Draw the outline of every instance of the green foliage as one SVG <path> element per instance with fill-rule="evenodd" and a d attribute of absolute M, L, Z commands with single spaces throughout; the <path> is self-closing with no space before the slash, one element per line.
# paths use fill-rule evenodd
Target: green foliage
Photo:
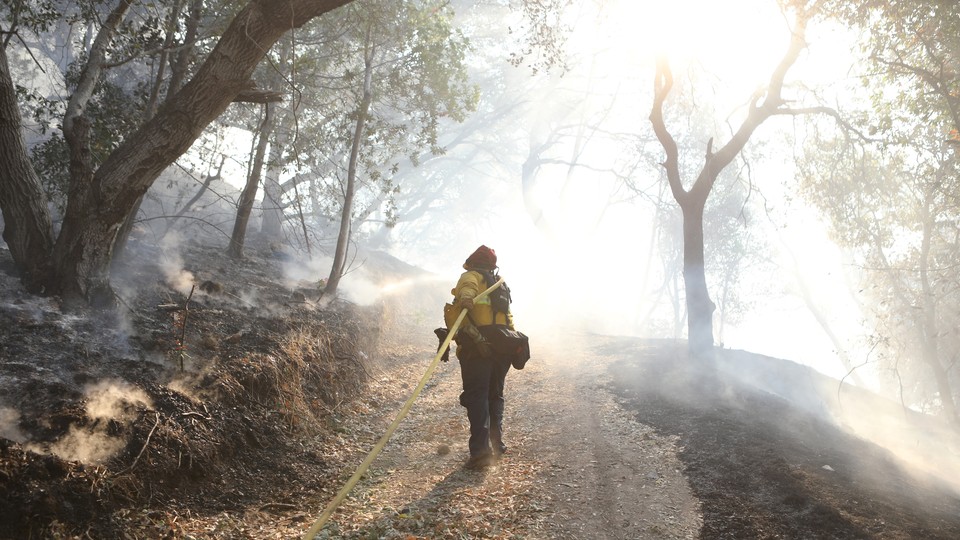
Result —
<path fill-rule="evenodd" d="M 873 68 L 865 71 L 864 83 L 872 92 L 875 116 L 869 131 L 875 134 L 881 134 L 889 140 L 905 141 L 911 139 L 910 127 L 916 119 L 938 126 L 942 139 L 955 138 L 960 122 L 960 10 L 960 3 L 950 0 L 861 0 L 856 2 L 836 1 L 832 7 L 833 15 L 850 24 L 863 29 L 862 52 Z"/>
<path fill-rule="evenodd" d="M 0 0 L 0 14 L 13 31 L 20 27 L 24 27 L 36 32 L 47 30 L 62 17 L 62 3 L 54 0 L 46 0 L 30 2 L 25 2 L 21 0 Z"/>
<path fill-rule="evenodd" d="M 33 120 L 44 139 L 32 148 L 31 158 L 51 202 L 59 209 L 64 209 L 69 184 L 68 153 L 65 142 L 59 131 L 66 103 L 87 61 L 83 28 L 93 29 L 93 37 L 100 23 L 117 2 L 104 0 L 20 2 L 4 0 L 0 4 L 0 12 L 23 38 L 32 32 L 37 41 L 56 42 L 53 35 L 66 29 L 71 39 L 65 39 L 60 46 L 68 50 L 60 56 L 74 59 L 59 78 L 48 73 L 49 69 L 60 62 L 60 58 L 39 58 L 40 52 L 56 50 L 48 46 L 31 48 L 31 55 L 37 58 L 37 67 L 47 72 L 45 81 L 64 81 L 61 88 L 28 88 L 18 85 L 17 92 L 24 116 Z M 132 16 L 122 23 L 107 54 L 107 62 L 110 67 L 96 85 L 92 98 L 83 111 L 90 122 L 90 149 L 95 165 L 105 159 L 143 121 L 144 109 L 153 81 L 160 49 L 165 41 L 166 21 L 174 3 L 161 1 L 145 5 L 134 3 Z M 180 11 L 176 34 L 181 37 L 188 13 Z M 222 24 L 207 18 L 210 25 Z M 17 41 L 16 45 L 21 46 L 30 43 Z"/>
<path fill-rule="evenodd" d="M 952 364 L 960 355 L 960 281 L 956 270 L 960 265 L 960 165 L 954 152 L 944 147 L 938 127 L 916 125 L 909 145 L 858 145 L 847 139 L 824 136 L 811 140 L 807 159 L 802 164 L 802 194 L 828 218 L 834 239 L 850 253 L 862 277 L 862 300 L 877 332 L 878 349 L 888 370 L 894 371 L 909 403 L 942 405 L 936 372 L 945 371 L 943 379 L 956 389 L 959 382 Z"/>
<path fill-rule="evenodd" d="M 815 129 L 803 166 L 803 195 L 828 217 L 835 239 L 853 255 L 863 277 L 863 302 L 877 332 L 875 340 L 886 367 L 897 373 L 896 381 L 910 403 L 949 410 L 959 393 L 955 363 L 960 354 L 960 284 L 956 270 L 960 265 L 960 171 L 956 144 L 960 112 L 960 3 L 950 0 L 863 0 L 850 2 L 830 1 L 830 14 L 862 30 L 862 52 L 868 67 L 862 81 L 872 97 L 869 110 L 851 116 L 851 122 L 875 139 L 867 142 Z"/>
<path fill-rule="evenodd" d="M 90 149 L 95 162 L 100 162 L 121 143 L 126 136 L 139 126 L 142 115 L 142 101 L 118 86 L 102 80 L 97 86 L 94 98 L 88 105 L 86 113 L 91 122 Z M 34 167 L 42 181 L 50 202 L 61 212 L 65 208 L 70 179 L 68 168 L 69 164 L 69 153 L 62 135 L 57 131 L 31 151 L 31 157 Z M 49 127 L 50 123 L 63 113 L 57 114 L 62 107 L 61 103 L 34 97 L 34 101 L 39 104 L 34 110 L 35 117 L 42 126 Z"/>
<path fill-rule="evenodd" d="M 409 0 L 405 1 L 361 0 L 338 10 L 336 16 L 320 18 L 309 25 L 296 38 L 293 50 L 276 47 L 260 79 L 277 80 L 277 73 L 295 72 L 276 81 L 282 88 L 291 82 L 296 86 L 293 94 L 297 110 L 297 139 L 290 149 L 288 163 L 295 157 L 297 170 L 314 178 L 312 212 L 328 217 L 341 212 L 347 160 L 362 97 L 364 77 L 364 51 L 373 51 L 372 87 L 373 99 L 365 121 L 359 158 L 359 187 L 353 216 L 360 221 L 375 210 L 389 227 L 398 219 L 395 199 L 402 191 L 393 178 L 403 161 L 417 166 L 425 155 L 440 155 L 445 151 L 439 141 L 440 130 L 451 122 L 462 122 L 479 103 L 479 89 L 468 80 L 466 59 L 471 47 L 465 36 L 453 27 L 453 13 L 447 2 L 432 0 Z"/>
<path fill-rule="evenodd" d="M 41 34 L 53 30 L 56 25 L 61 22 L 68 24 L 79 23 L 83 24 L 98 23 L 105 10 L 111 9 L 115 1 L 107 0 L 0 0 L 0 17 L 15 31 L 25 29 L 35 34 Z"/>

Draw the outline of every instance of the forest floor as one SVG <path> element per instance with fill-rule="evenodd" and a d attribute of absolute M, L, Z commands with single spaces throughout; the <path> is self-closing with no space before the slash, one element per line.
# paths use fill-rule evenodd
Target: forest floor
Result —
<path fill-rule="evenodd" d="M 436 296 L 416 294 L 366 307 L 317 301 L 307 283 L 282 279 L 282 258 L 268 251 L 253 252 L 241 263 L 224 259 L 216 249 L 192 247 L 177 271 L 161 269 L 159 254 L 116 281 L 126 316 L 64 314 L 55 300 L 31 297 L 20 289 L 4 249 L 0 249 L 0 538 L 301 538 L 374 445 L 413 390 L 436 351 L 432 334 L 448 285 Z M 465 469 L 467 421 L 458 401 L 460 381 L 456 359 L 439 368 L 387 446 L 318 537 L 408 539 L 444 538 L 549 539 L 732 538 L 960 538 L 960 496 L 955 485 L 958 439 L 930 420 L 790 362 L 722 349 L 712 361 L 692 361 L 675 342 L 560 333 L 531 336 L 533 356 L 525 369 L 508 373 L 505 440 L 510 450 L 497 465 L 480 471 Z M 399 262 L 369 263 L 396 280 L 417 275 Z M 178 280 L 207 285 L 191 296 Z M 882 433 L 897 434 L 895 441 L 880 441 Z"/>

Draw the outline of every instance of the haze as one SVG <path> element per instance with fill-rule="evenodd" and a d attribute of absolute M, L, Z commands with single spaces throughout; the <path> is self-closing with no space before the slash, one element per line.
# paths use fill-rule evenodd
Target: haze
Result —
<path fill-rule="evenodd" d="M 946 105 L 920 87 L 956 89 L 956 46 L 945 40 L 938 84 L 916 74 L 929 59 L 911 50 L 908 31 L 863 20 L 835 5 L 810 18 L 799 55 L 785 63 L 799 16 L 771 0 L 732 2 L 558 2 L 425 2 L 407 7 L 354 1 L 281 37 L 253 74 L 260 92 L 230 104 L 168 168 L 147 157 L 133 172 L 108 176 L 134 158 L 115 157 L 179 122 L 164 107 L 164 61 L 120 61 L 155 45 L 144 29 L 159 31 L 161 18 L 146 5 L 134 8 L 104 81 L 90 103 L 64 102 L 66 69 L 89 34 L 65 20 L 23 35 L 28 48 L 8 48 L 13 80 L 27 88 L 19 101 L 29 150 L 47 195 L 55 231 L 81 256 L 56 272 L 65 296 L 91 297 L 110 288 L 74 277 L 101 279 L 114 251 L 121 257 L 126 232 L 105 250 L 64 224 L 90 218 L 112 235 L 126 218 L 76 201 L 64 156 L 68 145 L 53 127 L 74 120 L 71 110 L 99 115 L 93 161 L 106 164 L 95 188 L 130 206 L 133 242 L 151 242 L 168 264 L 166 280 L 187 292 L 195 285 L 178 252 L 184 240 L 220 244 L 236 259 L 253 244 L 289 261 L 291 283 L 309 282 L 359 303 L 373 303 L 403 284 L 384 282 L 364 270 L 364 261 L 382 251 L 430 273 L 420 283 L 442 297 L 455 282 L 465 257 L 481 243 L 494 248 L 514 295 L 517 325 L 544 341 L 560 335 L 594 333 L 685 340 L 693 327 L 685 279 L 683 215 L 668 183 L 665 145 L 650 119 L 659 88 L 665 128 L 678 146 L 677 172 L 689 191 L 703 168 L 763 106 L 773 103 L 715 175 L 703 218 L 703 268 L 707 291 L 717 310 L 706 315 L 711 344 L 789 359 L 889 396 L 916 410 L 955 416 L 957 337 L 957 236 L 955 92 L 946 91 Z M 211 44 L 205 34 L 186 44 L 179 26 L 169 39 L 205 57 Z M 782 88 L 767 87 L 779 66 L 786 66 Z M 215 16 L 202 28 L 214 37 L 225 23 Z M 931 41 L 951 34 L 922 26 Z M 906 68 L 888 59 L 899 54 Z"/>

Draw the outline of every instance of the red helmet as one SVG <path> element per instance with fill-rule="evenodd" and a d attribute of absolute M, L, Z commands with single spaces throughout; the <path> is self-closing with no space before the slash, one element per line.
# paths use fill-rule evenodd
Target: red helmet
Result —
<path fill-rule="evenodd" d="M 484 245 L 481 245 L 467 258 L 464 264 L 465 267 L 475 267 L 493 270 L 497 265 L 497 257 L 494 250 Z"/>

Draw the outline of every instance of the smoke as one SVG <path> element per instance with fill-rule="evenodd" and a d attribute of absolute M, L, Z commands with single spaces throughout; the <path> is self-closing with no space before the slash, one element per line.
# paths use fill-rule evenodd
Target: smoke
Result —
<path fill-rule="evenodd" d="M 95 420 L 101 419 L 105 420 L 128 421 L 134 418 L 138 407 L 147 408 L 152 408 L 152 402 L 144 391 L 127 383 L 120 381 L 103 381 L 85 388 L 85 394 L 87 403 L 86 410 L 88 417 Z"/>
<path fill-rule="evenodd" d="M 383 288 L 363 265 L 363 260 L 356 260 L 352 268 L 348 268 L 338 284 L 338 295 L 356 304 L 366 306 L 375 303 L 382 297 Z M 307 261 L 294 261 L 284 265 L 283 271 L 287 287 L 292 288 L 300 287 L 313 289 L 320 288 L 321 279 L 325 280 L 329 275 L 334 260 L 328 257 L 320 257 Z"/>
<path fill-rule="evenodd" d="M 0 407 L 0 438 L 11 440 L 18 443 L 23 443 L 26 439 L 19 429 L 19 422 L 20 416 L 19 412 L 13 409 L 5 407 Z"/>
<path fill-rule="evenodd" d="M 847 384 L 841 385 L 839 380 L 824 375 L 810 367 L 785 360 L 776 359 L 741 351 L 723 350 L 717 354 L 717 366 L 730 377 L 742 383 L 778 396 L 789 402 L 794 409 L 804 411 L 886 451 L 919 480 L 929 483 L 939 483 L 960 494 L 960 435 L 939 418 L 908 409 L 901 404 L 864 389 Z M 854 472 L 865 478 L 873 478 L 876 472 L 866 469 Z M 887 479 L 876 479 L 881 483 Z"/>
<path fill-rule="evenodd" d="M 182 378 L 178 378 L 170 381 L 167 385 L 169 389 L 182 395 L 193 401 L 197 402 L 200 401 L 200 397 L 195 392 L 195 388 L 191 380 Z"/>
<path fill-rule="evenodd" d="M 125 439 L 110 435 L 107 430 L 112 421 L 126 426 L 136 419 L 139 409 L 152 408 L 152 401 L 142 390 L 122 381 L 102 381 L 85 388 L 86 415 L 92 421 L 83 426 L 72 425 L 64 436 L 45 448 L 37 444 L 28 444 L 28 449 L 40 453 L 51 453 L 63 459 L 85 463 L 101 463 L 109 459 L 127 445 Z"/>
<path fill-rule="evenodd" d="M 71 426 L 67 434 L 49 447 L 49 452 L 67 461 L 78 461 L 82 463 L 91 464 L 101 463 L 107 460 L 118 452 L 125 446 L 125 442 L 119 438 L 110 436 L 103 431 L 83 427 Z M 30 450 L 38 451 L 31 444 Z"/>
<path fill-rule="evenodd" d="M 159 266 L 164 278 L 166 284 L 184 295 L 188 295 L 196 282 L 195 277 L 192 273 L 184 269 L 184 262 L 179 249 L 181 238 L 176 232 L 170 231 L 163 239 L 160 246 L 161 250 L 161 255 Z"/>
<path fill-rule="evenodd" d="M 841 394 L 836 419 L 846 430 L 887 450 L 920 479 L 933 483 L 944 484 L 960 495 L 960 435 L 940 418 L 910 410 L 893 401 L 875 396 L 865 399 L 852 396 L 845 397 Z"/>

